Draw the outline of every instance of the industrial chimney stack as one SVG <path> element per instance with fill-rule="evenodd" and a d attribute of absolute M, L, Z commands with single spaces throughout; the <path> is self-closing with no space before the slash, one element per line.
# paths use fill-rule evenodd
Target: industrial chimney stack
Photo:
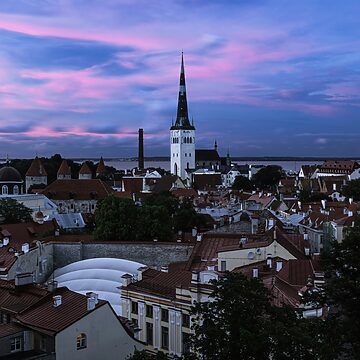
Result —
<path fill-rule="evenodd" d="M 144 152 L 143 135 L 143 129 L 141 128 L 139 128 L 138 133 L 138 168 L 140 169 L 144 169 Z"/>

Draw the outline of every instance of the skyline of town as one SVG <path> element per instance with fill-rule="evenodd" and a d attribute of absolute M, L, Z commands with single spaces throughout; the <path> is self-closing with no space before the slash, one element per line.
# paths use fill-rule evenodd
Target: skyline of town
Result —
<path fill-rule="evenodd" d="M 177 91 L 181 49 L 184 49 L 189 110 L 189 116 L 194 119 L 197 132 L 196 148 L 211 148 L 217 139 L 220 153 L 224 156 L 229 146 L 232 156 L 285 156 L 356 157 L 360 155 L 357 143 L 360 130 L 358 122 L 360 93 L 358 69 L 359 53 L 357 49 L 359 31 L 355 25 L 360 4 L 348 0 L 340 9 L 331 3 L 324 6 L 307 1 L 290 5 L 280 0 L 275 7 L 270 1 L 247 2 L 229 2 L 226 7 L 215 2 L 204 3 L 190 1 L 168 2 L 165 10 L 160 1 L 154 4 L 107 1 L 106 6 L 82 1 L 48 1 L 43 4 L 24 0 L 14 4 L 8 0 L 0 3 L 0 79 L 0 124 L 0 158 L 47 156 L 59 153 L 66 157 L 136 157 L 138 128 L 145 128 L 145 156 L 169 156 L 169 128 L 176 115 Z M 80 19 L 79 14 L 87 12 L 87 19 Z"/>

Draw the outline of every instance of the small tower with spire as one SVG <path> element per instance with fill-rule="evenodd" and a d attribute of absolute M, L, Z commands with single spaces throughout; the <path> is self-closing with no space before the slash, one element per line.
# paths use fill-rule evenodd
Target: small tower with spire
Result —
<path fill-rule="evenodd" d="M 26 192 L 28 192 L 29 188 L 32 186 L 36 187 L 36 185 L 47 185 L 47 173 L 40 159 L 39 159 L 37 155 L 34 160 L 32 162 L 30 167 L 27 171 L 25 175 L 26 188 Z"/>
<path fill-rule="evenodd" d="M 189 121 L 188 110 L 185 79 L 184 60 L 183 54 L 182 52 L 181 61 L 180 79 L 178 99 L 177 115 L 175 123 L 170 127 L 171 173 L 178 176 L 184 180 L 186 177 L 186 169 L 195 169 L 195 129 L 194 124 Z"/>

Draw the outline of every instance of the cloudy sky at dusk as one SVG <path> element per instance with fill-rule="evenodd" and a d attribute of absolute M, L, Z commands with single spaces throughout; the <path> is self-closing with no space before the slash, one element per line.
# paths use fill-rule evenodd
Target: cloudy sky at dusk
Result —
<path fill-rule="evenodd" d="M 241 156 L 360 156 L 360 0 L 242 0 L 234 1 L 196 0 L 0 0 L 0 157 L 32 157 L 36 155 L 50 155 L 57 152 L 69 157 L 104 156 L 136 156 L 137 128 L 144 127 L 147 155 L 169 155 L 169 127 L 176 111 L 181 49 L 184 49 L 186 77 L 190 116 L 195 120 L 198 148 L 211 147 L 216 137 L 223 155 L 229 145 L 231 154 Z"/>

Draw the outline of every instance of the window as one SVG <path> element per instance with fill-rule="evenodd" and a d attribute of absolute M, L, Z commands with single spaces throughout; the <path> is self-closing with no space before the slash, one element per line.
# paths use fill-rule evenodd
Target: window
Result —
<path fill-rule="evenodd" d="M 86 348 L 87 346 L 87 339 L 86 334 L 82 333 L 77 336 L 77 350 Z"/>
<path fill-rule="evenodd" d="M 153 345 L 153 325 L 152 323 L 146 322 L 146 340 L 147 344 L 152 345 Z"/>
<path fill-rule="evenodd" d="M 131 312 L 134 314 L 138 314 L 138 303 L 134 301 L 132 301 L 131 304 Z"/>
<path fill-rule="evenodd" d="M 168 350 L 169 340 L 168 328 L 163 326 L 161 328 L 161 345 L 162 349 Z"/>
<path fill-rule="evenodd" d="M 9 340 L 11 341 L 10 346 L 11 352 L 19 351 L 21 350 L 22 338 L 23 337 L 16 337 Z"/>
<path fill-rule="evenodd" d="M 188 328 L 190 327 L 190 316 L 188 314 L 184 314 L 183 312 L 182 317 L 182 326 Z"/>
<path fill-rule="evenodd" d="M 165 322 L 168 322 L 169 314 L 167 309 L 161 309 L 161 320 Z"/>
<path fill-rule="evenodd" d="M 2 188 L 2 195 L 8 195 L 8 189 L 7 185 L 3 185 Z"/>
<path fill-rule="evenodd" d="M 226 271 L 226 261 L 221 261 L 221 271 Z"/>
<path fill-rule="evenodd" d="M 13 188 L 13 193 L 14 195 L 18 195 L 19 193 L 19 189 L 18 185 L 15 185 Z"/>
<path fill-rule="evenodd" d="M 185 157 L 187 157 L 187 153 L 185 153 Z"/>
<path fill-rule="evenodd" d="M 153 318 L 153 307 L 150 305 L 146 305 L 146 317 L 151 318 Z"/>
<path fill-rule="evenodd" d="M 191 157 L 191 153 L 189 153 L 189 157 Z"/>

